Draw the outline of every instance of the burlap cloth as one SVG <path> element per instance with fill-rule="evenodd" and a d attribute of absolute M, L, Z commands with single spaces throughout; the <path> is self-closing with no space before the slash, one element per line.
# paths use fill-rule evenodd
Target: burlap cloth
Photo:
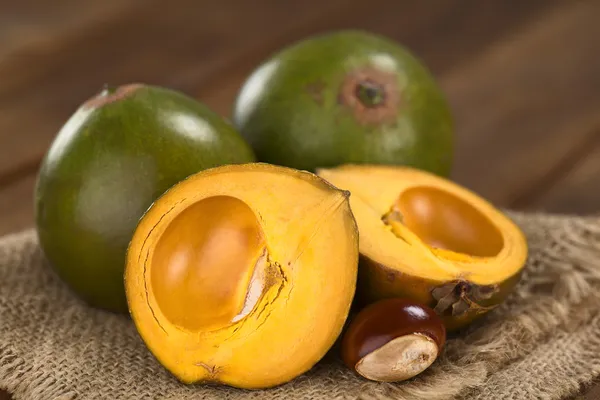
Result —
<path fill-rule="evenodd" d="M 600 375 L 600 217 L 586 217 L 509 213 L 528 235 L 531 257 L 520 285 L 504 305 L 457 337 L 450 339 L 444 353 L 429 370 L 411 381 L 394 384 L 375 383 L 358 378 L 340 364 L 336 347 L 309 372 L 287 384 L 269 390 L 251 391 L 205 385 L 184 386 L 161 367 L 145 347 L 128 317 L 91 309 L 75 298 L 47 267 L 39 250 L 33 230 L 0 238 L 0 386 L 13 394 L 15 399 L 349 399 L 559 399 L 577 393 L 581 385 Z"/>

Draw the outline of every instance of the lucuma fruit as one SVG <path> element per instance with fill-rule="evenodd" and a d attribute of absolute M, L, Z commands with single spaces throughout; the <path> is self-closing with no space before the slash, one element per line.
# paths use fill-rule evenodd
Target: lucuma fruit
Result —
<path fill-rule="evenodd" d="M 204 169 L 224 164 L 234 164 L 254 161 L 253 152 L 233 126 L 195 100 L 179 92 L 165 88 L 139 84 L 131 84 L 112 89 L 106 89 L 80 106 L 61 129 L 49 149 L 42 163 L 35 191 L 36 224 L 41 246 L 50 264 L 72 290 L 93 306 L 115 311 L 127 311 L 123 279 L 126 249 L 139 219 L 155 199 L 171 186 L 190 175 Z"/>
<path fill-rule="evenodd" d="M 519 227 L 505 214 L 475 193 L 451 181 L 421 170 L 405 167 L 362 165 L 344 165 L 335 168 L 318 170 L 319 175 L 335 185 L 352 193 L 350 202 L 359 227 L 361 256 L 356 300 L 360 307 L 385 298 L 398 297 L 410 299 L 433 308 L 441 317 L 450 332 L 468 325 L 502 303 L 520 279 L 528 254 L 527 241 Z"/>
<path fill-rule="evenodd" d="M 346 163 L 403 165 L 418 168 L 443 176 L 450 175 L 453 162 L 454 130 L 450 108 L 432 75 L 420 60 L 399 44 L 387 38 L 367 32 L 347 30 L 313 36 L 293 44 L 273 55 L 252 72 L 239 91 L 233 110 L 234 124 L 251 145 L 260 161 L 312 171 L 319 167 L 332 167 Z"/>
<path fill-rule="evenodd" d="M 200 172 L 173 186 L 149 208 L 136 230 L 128 250 L 125 283 L 130 313 L 139 333 L 149 349 L 166 369 L 184 383 L 211 382 L 247 389 L 267 388 L 287 382 L 313 367 L 332 346 L 341 332 L 350 310 L 356 286 L 358 258 L 358 232 L 348 199 L 350 193 L 338 189 L 312 173 L 261 163 L 217 167 Z"/>

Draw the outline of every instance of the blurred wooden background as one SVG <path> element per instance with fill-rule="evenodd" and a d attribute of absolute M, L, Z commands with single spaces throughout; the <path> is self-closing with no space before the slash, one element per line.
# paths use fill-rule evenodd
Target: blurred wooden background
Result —
<path fill-rule="evenodd" d="M 456 163 L 453 178 L 500 206 L 516 209 L 584 214 L 600 212 L 600 1 L 529 0 L 525 1 L 459 0 L 402 1 L 398 0 L 305 0 L 301 1 L 241 0 L 198 1 L 106 0 L 86 3 L 78 0 L 11 0 L 0 2 L 0 234 L 33 226 L 32 189 L 40 161 L 59 128 L 81 103 L 107 83 L 114 85 L 134 81 L 170 86 L 197 97 L 227 117 L 234 97 L 246 75 L 273 51 L 310 34 L 341 28 L 362 28 L 387 35 L 407 46 L 430 67 L 450 100 L 457 123 Z"/>
<path fill-rule="evenodd" d="M 40 160 L 61 125 L 82 101 L 99 91 L 103 85 L 138 81 L 169 86 L 192 94 L 226 116 L 230 114 L 232 100 L 245 76 L 268 55 L 289 43 L 313 33 L 342 28 L 362 28 L 385 34 L 406 45 L 430 67 L 450 100 L 457 123 L 456 163 L 453 178 L 503 207 L 589 214 L 600 209 L 600 1 L 529 0 L 525 1 L 455 0 L 402 1 L 394 0 L 355 0 L 251 1 L 221 0 L 217 2 L 129 0 L 105 0 L 101 2 L 23 0 L 0 5 L 0 234 L 32 226 L 32 188 Z"/>

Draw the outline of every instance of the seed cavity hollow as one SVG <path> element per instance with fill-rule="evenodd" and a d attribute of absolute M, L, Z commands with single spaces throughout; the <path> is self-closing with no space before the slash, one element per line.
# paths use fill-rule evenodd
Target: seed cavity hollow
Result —
<path fill-rule="evenodd" d="M 430 247 L 477 257 L 493 257 L 499 254 L 504 246 L 504 238 L 497 226 L 479 210 L 458 196 L 441 189 L 433 187 L 418 186 L 406 189 L 392 206 L 390 211 L 381 218 L 387 225 L 401 224 L 411 231 Z M 401 231 L 392 229 L 397 237 L 401 236 Z"/>
<path fill-rule="evenodd" d="M 264 290 L 270 286 L 268 251 L 261 225 L 250 207 L 239 199 L 228 196 L 214 196 L 199 201 L 189 206 L 170 221 L 157 241 L 150 262 L 150 280 L 156 302 L 162 313 L 171 323 L 185 330 L 198 331 L 211 331 L 229 326 L 248 315 L 256 306 Z"/>

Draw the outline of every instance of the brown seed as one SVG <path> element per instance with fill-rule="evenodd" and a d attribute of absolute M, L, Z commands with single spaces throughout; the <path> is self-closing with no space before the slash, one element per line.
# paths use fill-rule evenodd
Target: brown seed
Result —
<path fill-rule="evenodd" d="M 367 379 L 388 382 L 406 380 L 419 374 L 428 368 L 436 359 L 442 350 L 446 339 L 446 331 L 442 321 L 433 310 L 426 306 L 402 298 L 391 298 L 374 303 L 361 310 L 351 322 L 342 340 L 342 357 L 346 365 Z"/>

